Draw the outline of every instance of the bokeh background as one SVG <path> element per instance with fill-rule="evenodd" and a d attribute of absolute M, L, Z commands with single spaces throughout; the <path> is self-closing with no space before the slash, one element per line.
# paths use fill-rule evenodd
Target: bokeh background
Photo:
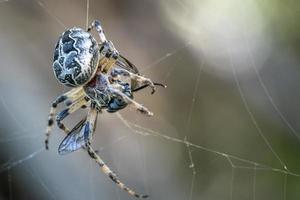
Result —
<path fill-rule="evenodd" d="M 300 51 L 300 2 L 293 0 L 242 0 L 155 0 L 48 0 L 0 0 L 0 116 L 0 199 L 118 199 L 134 199 L 113 184 L 83 150 L 64 156 L 58 155 L 57 148 L 64 135 L 56 127 L 53 131 L 49 151 L 43 150 L 46 122 L 51 103 L 55 97 L 68 90 L 56 81 L 51 67 L 54 46 L 59 36 L 66 28 L 75 26 L 86 27 L 86 23 L 96 19 L 101 20 L 108 38 L 113 41 L 118 50 L 139 67 L 141 73 L 154 80 L 168 85 L 168 89 L 159 89 L 155 95 L 150 95 L 149 89 L 136 94 L 136 100 L 142 103 L 155 113 L 153 118 L 146 117 L 129 108 L 121 111 L 120 115 L 104 113 L 100 115 L 93 145 L 108 164 L 128 186 L 141 193 L 150 194 L 150 199 L 165 200 L 234 200 L 295 200 L 300 198 L 300 125 L 299 121 L 300 77 L 299 59 Z M 83 109 L 65 120 L 70 127 L 87 113 Z"/>

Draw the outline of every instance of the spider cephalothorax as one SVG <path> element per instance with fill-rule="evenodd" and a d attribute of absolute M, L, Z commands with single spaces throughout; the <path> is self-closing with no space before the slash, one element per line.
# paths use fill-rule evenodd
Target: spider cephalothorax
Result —
<path fill-rule="evenodd" d="M 140 195 L 124 185 L 108 167 L 94 150 L 91 146 L 91 141 L 96 125 L 97 116 L 103 109 L 109 112 L 115 112 L 126 107 L 129 104 L 133 105 L 138 111 L 149 116 L 154 115 L 147 108 L 133 100 L 133 93 L 138 91 L 148 86 L 152 88 L 152 95 L 155 91 L 155 85 L 166 87 L 159 83 L 153 83 L 151 80 L 140 75 L 138 69 L 127 59 L 121 55 L 115 48 L 111 41 L 106 40 L 100 22 L 95 20 L 87 31 L 80 28 L 72 28 L 64 32 L 59 39 L 55 48 L 53 67 L 54 73 L 59 82 L 67 86 L 74 88 L 56 98 L 52 105 L 49 116 L 45 144 L 48 150 L 48 146 L 50 133 L 54 123 L 54 119 L 56 116 L 56 122 L 59 128 L 63 130 L 67 135 L 61 143 L 58 150 L 60 154 L 67 154 L 83 147 L 93 159 L 97 162 L 104 173 L 115 182 L 118 186 L 126 191 L 131 195 L 140 198 L 144 198 L 148 195 Z M 62 123 L 63 119 L 80 108 L 84 108 L 89 107 L 88 115 L 70 130 Z M 100 40 L 99 45 L 89 32 L 94 27 L 99 35 Z M 64 102 L 67 108 L 60 112 L 55 116 L 57 105 Z"/>

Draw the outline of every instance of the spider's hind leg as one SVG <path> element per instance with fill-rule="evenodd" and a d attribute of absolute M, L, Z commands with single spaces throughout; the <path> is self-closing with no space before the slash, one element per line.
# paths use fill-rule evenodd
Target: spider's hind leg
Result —
<path fill-rule="evenodd" d="M 92 136 L 96 128 L 97 116 L 99 111 L 94 107 L 96 106 L 92 104 L 87 117 L 84 127 L 81 128 L 85 131 L 82 132 L 84 136 L 79 138 L 85 138 L 85 146 L 83 146 L 83 149 L 87 151 L 89 155 L 100 167 L 103 172 L 119 187 L 125 191 L 132 196 L 139 198 L 146 198 L 149 196 L 147 195 L 140 195 L 135 192 L 129 188 L 117 178 L 116 174 L 108 167 L 97 153 L 91 146 L 91 144 Z M 71 146 L 72 148 L 73 146 L 73 142 Z"/>
<path fill-rule="evenodd" d="M 104 173 L 119 187 L 125 191 L 132 196 L 139 198 L 146 198 L 149 196 L 147 195 L 142 195 L 138 194 L 131 189 L 129 188 L 117 178 L 117 176 L 104 162 L 91 146 L 92 145 L 88 142 L 86 145 L 86 149 L 91 158 L 95 160 L 97 164 L 98 164 L 103 172 Z"/>
<path fill-rule="evenodd" d="M 89 100 L 87 97 L 82 97 L 82 98 L 69 105 L 68 108 L 65 109 L 56 115 L 56 121 L 58 128 L 62 129 L 67 135 L 70 132 L 68 128 L 62 123 L 62 120 L 66 118 L 66 117 L 74 112 L 80 108 L 86 107 L 86 105 Z"/>
<path fill-rule="evenodd" d="M 83 89 L 81 88 L 75 88 L 57 97 L 56 100 L 53 101 L 50 111 L 48 119 L 48 124 L 46 130 L 45 148 L 48 149 L 48 146 L 50 134 L 54 124 L 54 118 L 58 104 L 59 104 L 67 100 L 69 100 L 72 102 L 73 102 L 85 95 Z"/>

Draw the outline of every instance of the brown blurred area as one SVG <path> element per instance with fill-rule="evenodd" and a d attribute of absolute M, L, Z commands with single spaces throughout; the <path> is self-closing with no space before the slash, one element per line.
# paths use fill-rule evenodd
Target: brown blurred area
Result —
<path fill-rule="evenodd" d="M 194 200 L 198 199 L 217 200 L 249 199 L 262 200 L 295 200 L 300 198 L 300 152 L 299 101 L 300 97 L 299 38 L 300 4 L 296 1 L 267 0 L 262 2 L 257 0 L 227 0 L 223 1 L 179 0 L 89 0 L 88 22 L 97 19 L 101 21 L 107 37 L 123 55 L 139 67 L 141 73 L 155 81 L 167 84 L 168 89 L 159 89 L 153 96 L 147 89 L 135 95 L 136 100 L 149 108 L 154 114 L 153 118 L 145 117 L 129 107 L 119 113 L 128 121 L 170 137 L 138 134 L 125 126 L 116 114 L 103 113 L 99 117 L 93 144 L 106 163 L 118 174 L 120 179 L 137 192 L 149 194 L 151 199 L 166 200 Z M 50 106 L 55 97 L 68 90 L 58 83 L 53 74 L 52 67 L 53 49 L 59 35 L 67 28 L 75 26 L 86 27 L 87 0 L 0 0 L 0 112 L 1 117 L 0 124 L 0 199 L 132 199 L 128 194 L 120 190 L 104 175 L 84 151 L 78 151 L 65 156 L 58 155 L 57 148 L 64 135 L 57 127 L 53 131 L 49 151 L 42 151 L 32 158 L 25 157 L 43 148 L 45 127 Z M 66 124 L 71 127 L 87 113 L 83 109 L 66 119 Z M 23 162 L 9 169 L 5 163 L 9 164 L 25 158 Z M 184 143 L 184 138 L 191 143 L 200 145 L 187 147 Z M 190 168 L 191 158 L 195 168 Z"/>

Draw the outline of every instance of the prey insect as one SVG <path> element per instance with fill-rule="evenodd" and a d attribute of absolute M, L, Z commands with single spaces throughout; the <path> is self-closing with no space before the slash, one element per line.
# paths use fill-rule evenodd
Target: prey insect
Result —
<path fill-rule="evenodd" d="M 147 108 L 137 102 L 133 98 L 133 93 L 150 86 L 152 90 L 151 95 L 156 91 L 156 86 L 166 87 L 164 84 L 152 82 L 149 78 L 141 76 L 136 66 L 118 52 L 111 41 L 107 40 L 105 36 L 101 25 L 99 21 L 95 20 L 86 31 L 80 28 L 74 27 L 62 33 L 55 47 L 53 66 L 54 74 L 58 81 L 66 86 L 72 87 L 71 90 L 57 97 L 52 104 L 48 120 L 48 125 L 46 131 L 45 147 L 48 148 L 50 134 L 55 120 L 58 127 L 67 134 L 59 146 L 58 150 L 59 154 L 66 154 L 82 148 L 87 151 L 90 157 L 95 160 L 106 175 L 121 188 L 133 196 L 146 199 L 147 195 L 139 195 L 119 180 L 116 175 L 103 161 L 91 145 L 92 137 L 95 131 L 97 118 L 98 114 L 105 110 L 112 113 L 122 109 L 129 105 L 133 105 L 139 112 L 148 116 L 154 115 Z M 78 123 L 70 131 L 62 122 L 65 118 L 77 110 L 88 106 L 88 113 L 86 117 Z M 59 103 L 64 103 L 67 107 L 56 115 L 56 110 Z M 100 41 L 96 41 L 90 32 L 93 28 L 97 31 Z"/>

